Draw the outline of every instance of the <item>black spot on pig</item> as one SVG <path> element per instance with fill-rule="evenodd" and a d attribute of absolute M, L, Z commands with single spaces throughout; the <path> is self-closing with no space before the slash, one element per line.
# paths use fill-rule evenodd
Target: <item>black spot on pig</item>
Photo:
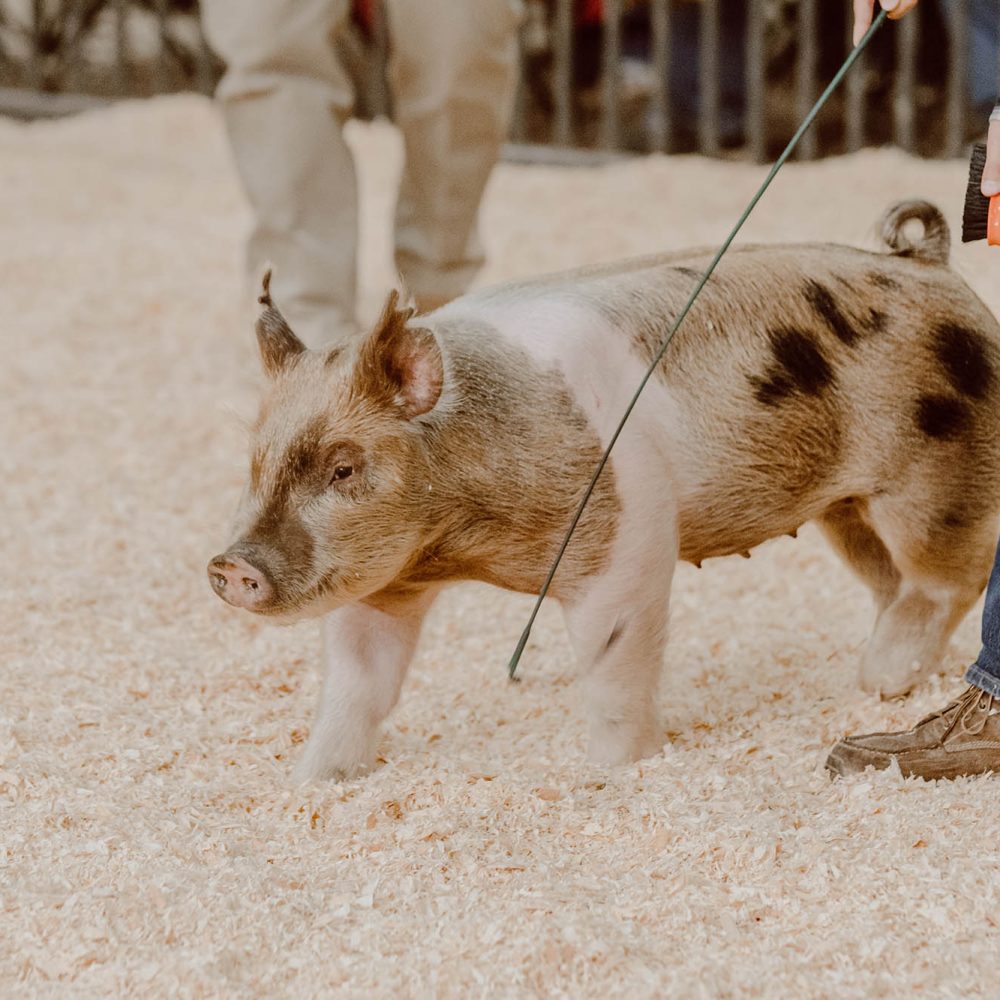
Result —
<path fill-rule="evenodd" d="M 754 376 L 750 380 L 755 389 L 755 398 L 761 403 L 768 406 L 777 406 L 795 390 L 791 382 L 786 376 L 779 373 L 773 373 L 765 378 Z"/>
<path fill-rule="evenodd" d="M 859 333 L 840 307 L 835 297 L 827 287 L 814 280 L 810 279 L 805 284 L 805 296 L 811 307 L 833 332 L 841 342 L 848 346 L 853 346 L 859 338 Z"/>
<path fill-rule="evenodd" d="M 864 323 L 866 330 L 875 333 L 881 333 L 886 327 L 887 319 L 885 313 L 879 310 L 874 309 L 870 309 Z"/>
<path fill-rule="evenodd" d="M 961 512 L 954 510 L 950 510 L 942 515 L 940 521 L 941 527 L 949 531 L 964 528 L 967 522 L 965 517 Z"/>
<path fill-rule="evenodd" d="M 871 271 L 868 276 L 869 281 L 877 287 L 886 290 L 898 290 L 901 286 L 899 281 L 886 273 L 878 271 Z"/>
<path fill-rule="evenodd" d="M 933 334 L 933 349 L 952 388 L 961 395 L 978 400 L 984 399 L 988 395 L 994 379 L 993 367 L 987 356 L 986 344 L 982 335 L 975 331 L 955 324 L 944 323 L 937 326 Z"/>
<path fill-rule="evenodd" d="M 834 378 L 831 366 L 819 346 L 807 335 L 795 330 L 783 329 L 772 331 L 770 335 L 773 362 L 764 376 L 751 376 L 750 381 L 754 388 L 756 399 L 764 405 L 776 406 L 795 393 L 816 397 L 832 384 Z"/>
<path fill-rule="evenodd" d="M 694 279 L 700 278 L 703 273 L 686 266 L 679 266 L 673 269 L 678 273 L 687 277 Z"/>
<path fill-rule="evenodd" d="M 958 398 L 949 396 L 928 394 L 918 397 L 916 411 L 916 423 L 920 430 L 928 437 L 939 440 L 951 440 L 961 436 L 971 426 L 972 412 L 967 404 Z"/>

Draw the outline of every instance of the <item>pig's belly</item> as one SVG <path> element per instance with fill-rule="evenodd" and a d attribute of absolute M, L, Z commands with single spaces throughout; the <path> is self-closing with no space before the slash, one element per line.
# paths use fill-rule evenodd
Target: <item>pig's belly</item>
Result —
<path fill-rule="evenodd" d="M 792 512 L 769 517 L 758 512 L 748 517 L 746 511 L 728 511 L 721 517 L 718 512 L 703 507 L 697 511 L 681 511 L 679 529 L 679 558 L 697 565 L 709 558 L 738 554 L 747 555 L 756 546 L 773 537 L 794 532 L 808 517 L 801 517 Z"/>
<path fill-rule="evenodd" d="M 680 489 L 677 508 L 680 559 L 696 563 L 714 557 L 746 553 L 769 538 L 792 533 L 801 525 L 820 516 L 833 505 L 849 497 L 864 497 L 869 491 L 869 485 L 844 467 L 827 468 L 799 455 L 784 462 L 779 455 L 765 458 L 730 452 L 728 461 L 722 460 Z"/>

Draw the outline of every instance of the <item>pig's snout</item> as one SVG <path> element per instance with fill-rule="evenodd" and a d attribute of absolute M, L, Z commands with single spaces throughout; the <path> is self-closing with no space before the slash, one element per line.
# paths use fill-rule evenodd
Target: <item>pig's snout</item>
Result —
<path fill-rule="evenodd" d="M 208 565 L 207 570 L 210 582 L 217 595 L 232 606 L 253 611 L 260 609 L 270 601 L 273 593 L 273 588 L 265 573 L 242 557 L 230 554 L 223 554 L 214 558 Z"/>

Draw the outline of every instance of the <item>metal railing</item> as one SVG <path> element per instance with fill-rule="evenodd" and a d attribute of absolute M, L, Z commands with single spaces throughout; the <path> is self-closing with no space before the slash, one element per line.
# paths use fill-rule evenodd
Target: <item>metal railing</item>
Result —
<path fill-rule="evenodd" d="M 768 158 L 793 128 L 849 46 L 849 0 L 576 0 L 528 0 L 522 34 L 522 71 L 511 139 L 532 148 L 694 152 Z M 65 113 L 97 101 L 181 90 L 211 92 L 223 68 L 202 35 L 196 0 L 0 0 L 0 111 L 28 117 Z M 890 142 L 923 155 L 959 156 L 975 122 L 968 86 L 971 5 L 994 3 L 1000 20 L 1000 0 L 923 0 L 916 12 L 880 34 L 848 79 L 845 89 L 804 139 L 798 156 L 808 158 Z M 387 54 L 384 30 L 363 38 L 356 31 L 340 41 L 369 115 L 387 111 L 381 68 Z"/>
<path fill-rule="evenodd" d="M 850 47 L 851 5 L 845 0 L 651 0 L 642 3 L 604 0 L 598 101 L 588 101 L 574 53 L 581 29 L 574 17 L 580 0 L 529 0 L 529 8 L 546 10 L 551 57 L 547 79 L 552 112 L 548 130 L 535 126 L 531 139 L 559 144 L 669 152 L 695 150 L 712 156 L 731 148 L 741 149 L 758 161 L 769 158 L 802 118 Z M 968 88 L 970 32 L 981 29 L 984 19 L 993 17 L 993 66 L 986 72 L 996 79 L 1000 52 L 1000 4 L 997 0 L 924 0 L 914 13 L 883 30 L 849 77 L 846 88 L 804 140 L 797 155 L 803 159 L 890 142 L 923 155 L 959 156 L 970 132 L 986 124 L 977 121 Z M 638 64 L 646 75 L 638 125 L 622 69 Z M 631 20 L 640 41 L 623 41 L 622 26 Z M 528 129 L 523 119 L 516 124 L 515 136 L 525 139 Z M 978 24 L 970 25 L 969 8 L 979 5 Z M 739 64 L 737 86 L 733 86 L 733 64 Z"/>

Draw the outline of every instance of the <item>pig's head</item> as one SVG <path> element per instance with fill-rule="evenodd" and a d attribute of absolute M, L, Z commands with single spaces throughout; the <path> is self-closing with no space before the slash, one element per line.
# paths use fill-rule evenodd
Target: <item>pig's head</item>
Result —
<path fill-rule="evenodd" d="M 249 479 L 236 517 L 236 540 L 208 565 L 209 580 L 216 593 L 229 604 L 286 621 L 315 616 L 383 589 L 395 580 L 421 546 L 428 530 L 426 502 L 431 481 L 425 436 L 431 423 L 426 416 L 437 404 L 442 389 L 444 366 L 439 346 L 430 331 L 406 325 L 414 311 L 399 308 L 393 292 L 375 329 L 355 347 L 308 351 L 270 301 L 267 276 L 260 302 L 265 307 L 256 328 L 263 366 L 270 382 L 252 432 Z"/>

